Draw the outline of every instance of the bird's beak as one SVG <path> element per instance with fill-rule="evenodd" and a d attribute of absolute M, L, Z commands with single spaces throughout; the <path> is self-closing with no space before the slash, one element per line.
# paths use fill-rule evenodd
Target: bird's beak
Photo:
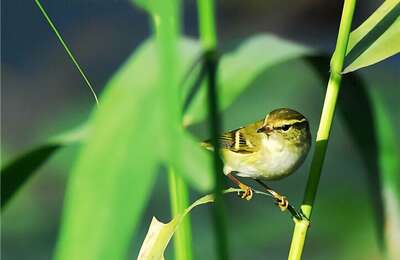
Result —
<path fill-rule="evenodd" d="M 272 130 L 273 129 L 269 126 L 267 125 L 265 125 L 263 126 L 257 130 L 257 133 L 262 133 L 262 132 L 267 134 L 271 132 Z"/>

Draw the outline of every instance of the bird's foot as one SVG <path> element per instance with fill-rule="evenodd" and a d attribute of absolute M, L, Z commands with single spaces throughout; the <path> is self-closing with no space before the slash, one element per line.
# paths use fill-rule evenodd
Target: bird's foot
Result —
<path fill-rule="evenodd" d="M 274 191 L 270 190 L 270 194 L 274 197 L 276 201 L 276 205 L 280 208 L 281 211 L 285 211 L 288 207 L 289 206 L 289 202 L 285 196 L 281 195 L 278 193 Z"/>
<path fill-rule="evenodd" d="M 281 197 L 275 198 L 276 200 L 276 205 L 278 205 L 278 206 L 282 212 L 286 210 L 288 208 L 289 204 L 289 202 L 285 196 L 278 195 Z"/>
<path fill-rule="evenodd" d="M 241 198 L 246 200 L 248 201 L 252 199 L 253 195 L 253 191 L 249 186 L 242 184 L 238 186 L 243 190 L 241 191 L 239 191 L 238 194 Z"/>

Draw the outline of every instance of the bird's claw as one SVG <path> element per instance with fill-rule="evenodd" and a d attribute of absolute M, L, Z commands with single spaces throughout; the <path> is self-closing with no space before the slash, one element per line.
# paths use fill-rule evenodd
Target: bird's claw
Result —
<path fill-rule="evenodd" d="M 279 195 L 275 197 L 276 201 L 276 205 L 278 205 L 278 207 L 279 207 L 281 211 L 285 211 L 288 208 L 289 204 L 289 203 L 286 197 L 281 195 Z"/>
<path fill-rule="evenodd" d="M 241 198 L 246 200 L 248 201 L 252 199 L 253 195 L 253 191 L 250 187 L 246 186 L 247 187 L 241 187 L 242 191 L 239 191 L 238 194 Z"/>

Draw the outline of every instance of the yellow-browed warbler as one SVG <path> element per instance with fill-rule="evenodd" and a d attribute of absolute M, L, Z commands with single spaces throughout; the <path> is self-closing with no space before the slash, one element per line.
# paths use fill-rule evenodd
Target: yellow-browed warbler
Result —
<path fill-rule="evenodd" d="M 234 175 L 251 178 L 255 180 L 265 187 L 275 198 L 282 210 L 286 209 L 288 205 L 288 201 L 285 197 L 274 191 L 261 181 L 266 180 L 278 180 L 291 174 L 301 165 L 309 151 L 311 143 L 311 136 L 308 121 L 302 114 L 294 110 L 286 108 L 280 108 L 270 112 L 264 119 L 248 125 L 225 133 L 219 138 L 221 153 L 224 164 L 224 174 L 228 176 L 232 181 L 245 191 L 242 197 L 248 200 L 251 199 L 253 192 L 250 187 L 240 182 Z M 201 146 L 212 150 L 213 148 L 209 141 L 204 141 Z"/>

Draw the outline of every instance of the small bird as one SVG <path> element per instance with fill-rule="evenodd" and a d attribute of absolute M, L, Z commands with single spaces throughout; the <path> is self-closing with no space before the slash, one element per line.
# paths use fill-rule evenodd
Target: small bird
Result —
<path fill-rule="evenodd" d="M 263 186 L 276 200 L 281 210 L 285 210 L 289 204 L 286 198 L 273 190 L 261 181 L 266 180 L 277 180 L 285 177 L 293 173 L 304 161 L 309 151 L 311 144 L 311 136 L 308 121 L 302 114 L 294 110 L 286 108 L 280 108 L 270 112 L 264 119 L 240 128 L 225 133 L 218 138 L 222 159 L 224 163 L 224 173 L 229 178 L 244 191 L 242 198 L 249 200 L 252 198 L 253 192 L 251 188 L 238 180 L 234 175 L 250 178 L 255 180 Z M 213 147 L 209 140 L 203 142 L 202 146 L 212 151 Z"/>

